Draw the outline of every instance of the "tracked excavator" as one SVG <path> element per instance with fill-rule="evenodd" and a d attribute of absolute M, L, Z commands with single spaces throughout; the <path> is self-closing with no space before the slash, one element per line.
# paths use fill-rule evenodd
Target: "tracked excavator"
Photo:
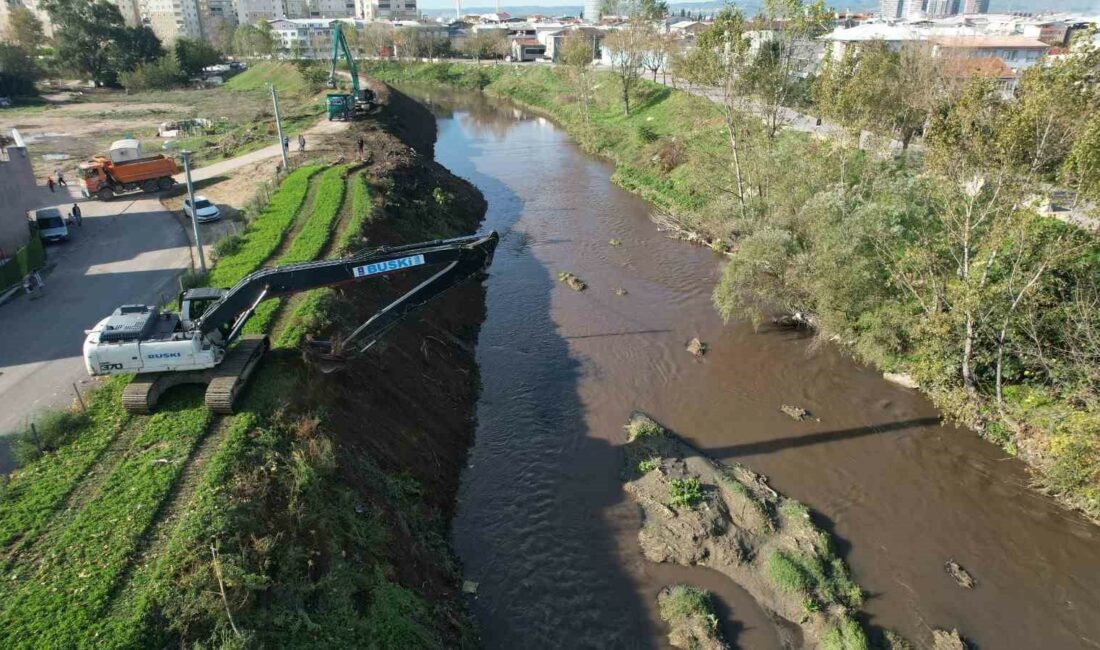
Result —
<path fill-rule="evenodd" d="M 496 232 L 480 235 L 369 250 L 343 258 L 293 264 L 255 271 L 231 288 L 195 288 L 180 293 L 178 313 L 163 312 L 151 305 L 124 305 L 87 331 L 83 351 L 87 371 L 92 376 L 137 373 L 121 397 L 125 408 L 132 413 L 152 413 L 161 394 L 170 387 L 186 383 L 206 385 L 205 404 L 216 413 L 232 413 L 234 402 L 269 346 L 267 336 L 240 336 L 245 324 L 264 300 L 319 288 L 367 280 L 426 267 L 443 267 L 373 315 L 343 340 L 338 349 L 326 341 L 311 341 L 310 350 L 330 369 L 350 357 L 368 350 L 394 325 L 439 294 L 489 267 L 499 238 Z"/>

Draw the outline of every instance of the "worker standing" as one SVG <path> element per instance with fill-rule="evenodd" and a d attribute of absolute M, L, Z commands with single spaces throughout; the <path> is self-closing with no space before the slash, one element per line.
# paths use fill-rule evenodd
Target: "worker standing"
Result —
<path fill-rule="evenodd" d="M 298 151 L 301 153 L 305 151 L 306 144 L 306 140 L 303 134 L 299 134 L 298 139 Z"/>
<path fill-rule="evenodd" d="M 283 140 L 282 144 L 284 149 L 284 151 L 289 151 L 289 137 L 284 137 Z"/>
<path fill-rule="evenodd" d="M 67 186 L 67 183 L 64 178 L 62 171 L 58 168 L 59 169 L 55 169 L 55 173 L 58 186 Z"/>
<path fill-rule="evenodd" d="M 55 191 L 55 182 L 53 177 L 49 176 L 47 179 L 47 185 L 51 193 Z"/>
<path fill-rule="evenodd" d="M 365 143 L 364 139 L 361 134 L 357 140 L 357 156 L 359 160 L 362 160 L 364 151 Z"/>
<path fill-rule="evenodd" d="M 71 212 L 74 221 L 77 226 L 82 226 L 82 213 L 80 208 L 78 204 L 73 204 Z"/>

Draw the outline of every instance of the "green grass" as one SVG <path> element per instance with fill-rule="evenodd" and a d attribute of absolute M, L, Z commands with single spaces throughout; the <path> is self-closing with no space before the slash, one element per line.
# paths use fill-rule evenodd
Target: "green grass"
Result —
<path fill-rule="evenodd" d="M 658 424 L 649 418 L 641 417 L 636 417 L 631 420 L 626 427 L 629 442 L 646 438 L 660 436 L 665 434 L 665 430 Z"/>
<path fill-rule="evenodd" d="M 276 260 L 276 265 L 284 265 L 310 261 L 318 258 L 330 240 L 343 203 L 346 185 L 343 176 L 346 171 L 346 166 L 334 166 L 321 173 L 315 192 L 311 214 L 306 217 L 304 223 L 286 252 Z M 255 334 L 270 332 L 276 318 L 285 299 L 279 298 L 265 301 L 261 304 L 245 327 L 245 332 Z"/>
<path fill-rule="evenodd" d="M 266 207 L 249 226 L 242 236 L 244 241 L 236 253 L 220 259 L 209 275 L 208 282 L 214 287 L 230 287 L 250 273 L 258 269 L 279 247 L 296 218 L 308 192 L 311 177 L 321 168 L 316 165 L 308 165 L 293 171 L 283 182 Z"/>
<path fill-rule="evenodd" d="M 692 507 L 699 503 L 703 498 L 702 486 L 699 480 L 695 478 L 689 478 L 685 479 L 672 479 L 669 483 L 669 489 L 670 503 L 677 506 Z"/>
<path fill-rule="evenodd" d="M 821 639 L 821 649 L 826 650 L 868 650 L 870 646 L 867 636 L 858 622 L 847 617 L 838 625 L 828 629 Z"/>
<path fill-rule="evenodd" d="M 660 616 L 670 627 L 669 641 L 676 647 L 687 648 L 712 648 L 721 643 L 717 618 L 712 610 L 711 597 L 707 591 L 687 585 L 675 585 L 658 597 L 659 611 Z"/>
<path fill-rule="evenodd" d="M 283 330 L 276 341 L 276 348 L 296 348 L 300 346 L 307 333 L 320 331 L 331 323 L 330 314 L 333 310 L 332 302 L 336 297 L 332 289 L 323 288 L 304 293 L 296 305 Z M 364 243 L 362 232 L 364 224 L 370 219 L 373 207 L 369 188 L 363 175 L 359 174 L 347 180 L 350 187 L 350 213 L 336 241 L 335 250 L 342 255 Z"/>
<path fill-rule="evenodd" d="M 661 459 L 656 457 L 653 457 L 644 459 L 638 463 L 637 469 L 640 474 L 646 474 L 657 469 L 660 465 Z"/>
<path fill-rule="evenodd" d="M 0 548 L 6 548 L 18 539 L 22 547 L 32 542 L 114 438 L 129 421 L 129 416 L 117 407 L 121 393 L 130 377 L 114 377 L 85 399 L 88 406 L 87 419 L 84 425 L 72 433 L 72 442 L 11 473 L 0 501 Z"/>
<path fill-rule="evenodd" d="M 260 62 L 252 65 L 245 71 L 230 78 L 224 85 L 224 89 L 239 91 L 262 90 L 268 90 L 268 84 L 274 84 L 278 93 L 288 93 L 301 94 L 309 91 L 308 85 L 293 63 L 277 62 Z"/>
<path fill-rule="evenodd" d="M 822 540 L 827 544 L 827 535 L 821 533 L 813 555 L 775 550 L 767 559 L 766 570 L 771 581 L 784 592 L 799 595 L 812 600 L 815 605 L 841 605 L 854 608 L 862 604 L 863 596 L 861 589 L 851 579 L 841 559 L 834 554 L 830 548 L 821 548 Z"/>
<path fill-rule="evenodd" d="M 34 567 L 9 576 L 12 586 L 4 601 L 0 622 L 0 646 L 15 648 L 75 647 L 89 642 L 88 631 L 95 628 L 108 607 L 112 593 L 192 451 L 209 426 L 211 415 L 195 395 L 178 391 L 168 397 L 161 412 L 151 417 L 128 451 L 126 457 L 106 479 L 99 493 L 81 509 L 51 547 L 40 553 L 41 559 Z"/>

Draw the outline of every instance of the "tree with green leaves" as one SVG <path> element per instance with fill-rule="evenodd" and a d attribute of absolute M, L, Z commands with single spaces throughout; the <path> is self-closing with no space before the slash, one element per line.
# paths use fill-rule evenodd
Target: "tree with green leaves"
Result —
<path fill-rule="evenodd" d="M 597 48 L 594 38 L 579 30 L 573 30 L 562 40 L 560 58 L 561 63 L 569 70 L 581 99 L 584 119 L 586 126 L 590 124 L 591 86 L 590 79 L 590 72 L 593 62 L 597 56 Z"/>
<path fill-rule="evenodd" d="M 756 111 L 766 122 L 768 139 L 773 139 L 786 123 L 786 110 L 797 102 L 804 93 L 802 77 L 816 64 L 816 38 L 828 31 L 833 15 L 822 0 L 765 0 L 760 13 L 754 21 L 757 31 L 769 33 L 768 37 L 762 39 L 744 74 L 747 89 L 756 97 Z"/>
<path fill-rule="evenodd" d="M 275 51 L 276 43 L 268 25 L 264 22 L 263 26 L 245 25 L 239 26 L 233 34 L 232 43 L 233 52 L 238 56 L 247 57 L 258 57 L 269 56 Z"/>
<path fill-rule="evenodd" d="M 23 48 L 14 45 L 0 44 L 0 96 L 33 96 L 37 94 L 35 83 L 38 75 L 36 66 L 33 60 Z"/>
<path fill-rule="evenodd" d="M 27 52 L 32 53 L 45 44 L 44 28 L 40 19 L 28 8 L 21 6 L 17 6 L 10 9 L 8 16 L 8 21 L 4 31 L 11 43 L 22 48 Z"/>
<path fill-rule="evenodd" d="M 118 6 L 106 0 L 46 0 L 41 4 L 49 14 L 53 25 L 58 59 L 64 64 L 92 79 L 97 86 L 115 84 L 120 72 L 132 69 L 139 64 L 156 60 L 164 54 L 159 40 L 147 26 L 127 27 Z"/>
<path fill-rule="evenodd" d="M 175 57 L 179 68 L 183 75 L 189 78 L 200 75 L 205 67 L 218 64 L 222 59 L 221 53 L 206 41 L 181 37 L 177 39 L 173 47 Z"/>

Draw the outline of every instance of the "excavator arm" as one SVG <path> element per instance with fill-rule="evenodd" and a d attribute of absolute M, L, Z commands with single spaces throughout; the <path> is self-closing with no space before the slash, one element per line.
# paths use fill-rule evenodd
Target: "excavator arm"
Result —
<path fill-rule="evenodd" d="M 372 345 L 390 328 L 416 309 L 436 296 L 489 266 L 499 239 L 496 231 L 485 234 L 393 247 L 381 247 L 344 258 L 294 264 L 257 271 L 241 280 L 205 312 L 195 325 L 204 337 L 229 328 L 229 335 L 224 343 L 227 347 L 241 330 L 244 324 L 263 300 L 319 288 L 366 280 L 393 273 L 425 267 L 441 266 L 434 274 L 378 312 L 345 339 L 345 345 L 352 344 L 364 351 Z"/>
<path fill-rule="evenodd" d="M 343 56 L 348 65 L 351 78 L 353 97 L 358 97 L 360 89 L 356 65 L 342 28 L 342 22 L 334 21 L 331 26 L 333 46 L 331 60 L 330 74 L 328 80 L 328 85 L 333 88 L 337 87 L 336 75 L 339 58 Z"/>

